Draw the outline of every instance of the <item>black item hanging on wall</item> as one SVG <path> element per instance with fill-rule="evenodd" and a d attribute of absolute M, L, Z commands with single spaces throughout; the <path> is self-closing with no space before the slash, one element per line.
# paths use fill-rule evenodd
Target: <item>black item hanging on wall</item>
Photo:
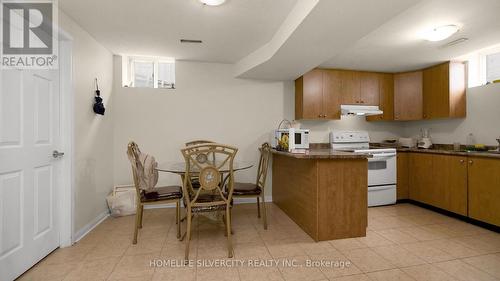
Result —
<path fill-rule="evenodd" d="M 95 94 L 96 92 L 95 101 L 95 102 L 93 106 L 93 111 L 97 114 L 104 115 L 105 112 L 105 108 L 103 102 L 102 104 L 103 99 L 100 96 L 100 91 L 98 87 L 98 82 L 96 77 L 95 79 L 95 83 L 96 89 Z"/>

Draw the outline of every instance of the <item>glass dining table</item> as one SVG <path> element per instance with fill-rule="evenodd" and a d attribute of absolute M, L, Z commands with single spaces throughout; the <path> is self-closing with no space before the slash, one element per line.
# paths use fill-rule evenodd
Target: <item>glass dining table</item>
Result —
<path fill-rule="evenodd" d="M 170 173 L 177 174 L 181 176 L 183 182 L 186 171 L 186 162 L 162 162 L 164 163 L 159 163 L 156 169 L 157 171 Z M 241 161 L 233 161 L 233 172 L 249 169 L 254 166 L 253 162 Z M 219 170 L 222 173 L 222 185 L 223 187 L 227 179 L 230 168 L 228 163 L 225 163 Z M 221 212 L 215 212 L 214 215 L 204 214 L 204 216 L 214 221 L 220 220 Z M 199 173 L 199 168 L 193 165 L 191 174 L 195 176 Z M 189 187 L 192 191 L 192 187 L 190 184 Z M 180 220 L 184 221 L 185 217 Z M 227 174 L 225 178 L 223 175 L 225 174 Z M 217 161 L 215 166 L 220 166 L 217 165 Z M 182 239 L 184 238 L 184 234 Z"/>
<path fill-rule="evenodd" d="M 159 163 L 156 169 L 160 172 L 167 172 L 177 174 L 185 174 L 186 170 L 186 162 L 162 162 L 164 163 Z M 233 170 L 234 172 L 251 168 L 254 165 L 253 162 L 241 161 L 233 161 Z M 229 165 L 230 164 L 226 163 L 218 170 L 222 173 L 228 173 L 230 169 Z M 196 166 L 192 166 L 192 173 L 195 174 L 199 172 L 199 170 Z M 218 166 L 217 161 L 215 166 Z"/>

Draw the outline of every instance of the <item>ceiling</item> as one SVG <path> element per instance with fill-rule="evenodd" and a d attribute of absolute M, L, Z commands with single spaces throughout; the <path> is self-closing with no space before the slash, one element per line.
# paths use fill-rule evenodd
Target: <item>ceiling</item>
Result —
<path fill-rule="evenodd" d="M 96 39 L 115 54 L 166 56 L 182 60 L 233 63 L 235 68 L 235 76 L 243 78 L 282 80 L 294 79 L 315 67 L 339 68 L 391 72 L 413 70 L 462 56 L 473 51 L 500 43 L 499 0 L 289 0 L 229 0 L 220 7 L 212 7 L 201 5 L 198 0 L 122 0 L 111 1 L 92 0 L 59 0 L 60 7 Z M 447 24 L 458 24 L 461 30 L 449 39 L 439 42 L 429 42 L 422 39 L 421 33 L 437 26 Z M 468 42 L 446 47 L 442 45 L 462 37 L 468 37 Z M 180 44 L 180 38 L 203 40 L 203 44 Z"/>
<path fill-rule="evenodd" d="M 113 1 L 93 0 L 59 0 L 59 7 L 94 37 L 98 41 L 115 54 L 147 55 L 173 57 L 180 60 L 187 60 L 228 63 L 234 63 L 270 40 L 273 35 L 298 0 L 229 0 L 221 6 L 217 7 L 205 6 L 197 0 L 117 0 Z M 201 39 L 204 44 L 181 44 L 179 39 Z"/>
<path fill-rule="evenodd" d="M 410 7 L 416 4 L 419 0 L 378 0 L 374 1 L 360 0 L 319 0 L 310 10 L 288 36 L 286 40 L 280 39 L 285 36 L 274 36 L 271 42 L 247 57 L 253 59 L 252 65 L 245 58 L 236 64 L 236 75 L 241 78 L 250 78 L 280 80 L 287 80 L 294 79 L 331 58 L 335 55 L 349 50 L 357 41 Z M 282 25 L 290 25 L 289 18 Z M 279 28 L 278 33 L 282 32 L 284 28 Z M 266 55 L 257 56 L 260 53 L 266 53 Z M 272 51 L 265 51 L 272 48 Z"/>
<path fill-rule="evenodd" d="M 500 43 L 500 20 L 498 19 L 500 11 L 500 0 L 435 0 L 433 1 L 421 1 L 416 5 L 401 13 L 359 40 L 348 49 L 332 57 L 320 66 L 325 67 L 330 67 L 377 71 L 396 72 L 418 69 L 459 57 L 470 52 Z M 460 31 L 444 41 L 436 42 L 430 42 L 422 39 L 422 33 L 435 27 L 448 24 L 456 24 L 460 27 Z M 446 47 L 445 44 L 464 37 L 470 39 L 466 42 Z"/>

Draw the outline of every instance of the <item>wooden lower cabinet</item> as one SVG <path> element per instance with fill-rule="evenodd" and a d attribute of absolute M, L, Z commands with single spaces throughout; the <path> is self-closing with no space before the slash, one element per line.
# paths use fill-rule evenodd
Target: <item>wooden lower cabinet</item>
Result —
<path fill-rule="evenodd" d="M 411 153 L 409 157 L 409 197 L 410 199 L 432 205 L 434 203 L 431 195 L 432 191 L 431 183 L 432 167 L 432 154 L 416 153 Z"/>
<path fill-rule="evenodd" d="M 397 199 L 399 200 L 404 199 L 408 199 L 409 197 L 409 187 L 408 189 L 409 181 L 409 153 L 403 152 L 399 152 L 397 155 Z"/>
<path fill-rule="evenodd" d="M 367 218 L 367 190 L 368 164 L 367 159 L 303 159 L 277 154 L 273 154 L 272 174 L 273 202 L 282 210 L 309 235 L 316 241 L 358 237 L 366 236 Z"/>
<path fill-rule="evenodd" d="M 443 155 L 424 153 L 411 153 L 408 160 L 409 166 L 409 198 L 411 199 L 462 215 L 467 215 L 467 158 L 461 156 Z"/>
<path fill-rule="evenodd" d="M 467 215 L 467 157 L 460 156 L 440 155 L 433 155 L 433 172 L 431 181 L 433 184 L 432 186 L 435 191 L 436 205 L 438 207 L 465 216 Z"/>
<path fill-rule="evenodd" d="M 469 157 L 468 162 L 468 214 L 471 218 L 498 226 L 500 226 L 500 159 L 486 158 Z"/>

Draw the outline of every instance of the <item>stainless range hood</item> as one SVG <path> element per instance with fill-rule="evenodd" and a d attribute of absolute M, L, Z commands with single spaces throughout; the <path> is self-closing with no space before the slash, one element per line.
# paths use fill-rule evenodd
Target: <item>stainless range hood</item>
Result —
<path fill-rule="evenodd" d="M 380 110 L 378 106 L 374 106 L 356 105 L 341 105 L 341 114 L 344 115 L 368 116 L 384 114 L 382 113 L 384 112 Z"/>

